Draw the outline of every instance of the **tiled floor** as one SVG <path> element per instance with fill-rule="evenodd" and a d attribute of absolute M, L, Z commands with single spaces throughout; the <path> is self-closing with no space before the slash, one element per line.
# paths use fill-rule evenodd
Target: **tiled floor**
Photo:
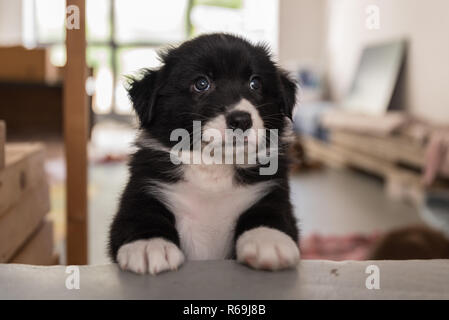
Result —
<path fill-rule="evenodd" d="M 390 200 L 385 196 L 381 182 L 361 174 L 350 171 L 321 170 L 308 172 L 291 177 L 292 200 L 295 206 L 295 214 L 299 217 L 302 236 L 315 232 L 327 235 L 341 235 L 349 233 L 370 233 L 374 231 L 383 231 L 402 226 L 419 222 L 418 213 L 414 208 L 406 204 Z M 118 198 L 123 187 L 126 182 L 127 172 L 125 164 L 121 163 L 92 165 L 89 172 L 90 184 L 89 225 L 89 264 L 96 264 L 109 263 L 106 252 L 108 228 L 113 215 L 116 210 Z"/>

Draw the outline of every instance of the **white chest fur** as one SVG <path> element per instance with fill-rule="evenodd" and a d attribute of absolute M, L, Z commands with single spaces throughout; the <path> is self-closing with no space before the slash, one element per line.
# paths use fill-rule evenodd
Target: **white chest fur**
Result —
<path fill-rule="evenodd" d="M 162 200 L 173 213 L 176 219 L 176 227 L 180 236 L 181 247 L 188 259 L 194 260 L 217 259 L 225 259 L 230 252 L 234 234 L 235 223 L 239 215 L 260 199 L 268 190 L 271 184 L 265 182 L 249 186 L 236 186 L 233 182 L 233 167 L 228 165 L 191 165 L 186 167 L 183 181 L 169 185 L 165 184 L 159 185 L 158 191 Z"/>

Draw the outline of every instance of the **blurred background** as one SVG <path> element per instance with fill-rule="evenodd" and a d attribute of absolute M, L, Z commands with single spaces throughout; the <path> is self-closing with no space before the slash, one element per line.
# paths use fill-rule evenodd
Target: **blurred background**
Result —
<path fill-rule="evenodd" d="M 136 133 L 136 120 L 125 89 L 127 76 L 137 74 L 139 69 L 159 67 L 158 50 L 204 33 L 227 32 L 241 35 L 253 42 L 263 41 L 271 47 L 274 59 L 296 78 L 301 87 L 294 119 L 295 142 L 292 147 L 291 192 L 296 214 L 300 220 L 302 256 L 307 259 L 356 260 L 374 259 L 449 258 L 449 91 L 449 43 L 447 39 L 449 2 L 444 0 L 210 0 L 85 0 L 85 55 L 87 74 L 83 95 L 87 94 L 88 170 L 86 222 L 87 260 L 89 264 L 108 263 L 106 245 L 109 224 L 116 210 L 118 198 L 127 178 L 126 162 Z M 67 47 L 66 4 L 65 0 L 0 0 L 0 120 L 0 145 L 6 145 L 0 153 L 0 214 L 0 261 L 39 264 L 67 263 L 66 239 L 74 229 L 67 226 L 66 167 L 64 148 L 70 148 L 64 137 L 64 85 L 73 75 L 66 68 L 68 52 L 74 57 L 80 53 Z"/>

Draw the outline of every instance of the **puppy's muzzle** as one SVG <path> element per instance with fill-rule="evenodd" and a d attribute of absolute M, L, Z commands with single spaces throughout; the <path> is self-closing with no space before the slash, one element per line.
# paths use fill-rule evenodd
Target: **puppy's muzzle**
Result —
<path fill-rule="evenodd" d="M 236 110 L 238 111 L 233 111 L 226 115 L 226 123 L 228 127 L 229 128 L 233 130 L 240 129 L 244 131 L 251 128 L 253 124 L 251 116 L 248 112 L 242 111 Z"/>

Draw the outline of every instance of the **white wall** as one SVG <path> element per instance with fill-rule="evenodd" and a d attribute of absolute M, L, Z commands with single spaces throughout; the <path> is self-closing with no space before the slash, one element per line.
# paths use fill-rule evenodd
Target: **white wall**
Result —
<path fill-rule="evenodd" d="M 22 42 L 22 1 L 18 0 L 0 0 L 0 45 L 20 45 Z"/>
<path fill-rule="evenodd" d="M 413 114 L 421 116 L 435 122 L 449 124 L 449 0 L 328 0 L 327 14 L 328 18 L 327 30 L 328 70 L 332 98 L 340 100 L 349 87 L 361 50 L 366 43 L 405 37 L 409 42 L 404 88 L 404 106 Z M 367 16 L 365 12 L 366 5 L 377 5 L 380 10 L 380 30 L 369 30 L 365 24 Z"/>
<path fill-rule="evenodd" d="M 286 67 L 305 64 L 322 65 L 327 72 L 331 96 L 336 101 L 340 101 L 349 88 L 361 51 L 366 44 L 404 37 L 409 40 L 407 63 L 404 78 L 403 107 L 412 113 L 438 123 L 449 124 L 449 0 L 284 0 L 280 0 L 279 55 L 281 64 Z M 365 10 L 368 5 L 377 5 L 380 10 L 380 30 L 370 30 L 366 28 L 367 15 Z"/>
<path fill-rule="evenodd" d="M 325 54 L 325 37 L 326 25 L 324 13 L 325 12 L 326 0 L 279 0 L 279 60 L 284 67 L 295 67 L 298 65 L 304 65 L 321 66 L 324 60 Z"/>

